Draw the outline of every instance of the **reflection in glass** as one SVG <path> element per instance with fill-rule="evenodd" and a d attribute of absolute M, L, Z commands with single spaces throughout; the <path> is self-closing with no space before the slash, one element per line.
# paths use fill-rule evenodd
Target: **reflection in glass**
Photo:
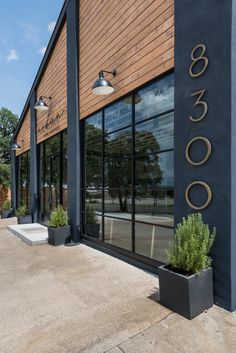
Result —
<path fill-rule="evenodd" d="M 135 106 L 135 120 L 136 122 L 144 120 L 150 118 L 154 116 L 173 109 L 174 107 L 174 74 L 170 74 L 158 80 L 137 92 L 141 98 L 141 102 Z"/>
<path fill-rule="evenodd" d="M 102 236 L 103 232 L 102 227 L 102 191 L 89 188 L 84 191 L 85 195 L 85 234 L 91 237 L 102 240 Z"/>
<path fill-rule="evenodd" d="M 19 156 L 18 158 L 19 164 L 19 174 L 18 201 L 18 205 L 23 204 L 29 209 L 30 197 L 30 155 L 29 151 L 27 151 Z"/>
<path fill-rule="evenodd" d="M 127 250 L 131 250 L 131 223 L 132 222 L 123 220 L 105 217 L 104 218 L 104 235 L 105 239 L 104 240 L 106 243 L 114 245 Z"/>
<path fill-rule="evenodd" d="M 145 222 L 169 226 L 173 226 L 173 208 L 174 204 L 173 193 L 173 188 L 164 188 L 158 187 L 150 189 L 146 188 L 137 188 L 136 192 L 135 201 L 135 219 Z"/>
<path fill-rule="evenodd" d="M 68 195 L 67 178 L 67 135 L 66 130 L 41 143 L 39 146 L 40 164 L 39 174 L 40 178 L 40 216 L 42 221 L 46 222 L 48 219 L 51 212 L 57 205 L 62 204 L 65 210 L 67 207 L 67 199 Z"/>
<path fill-rule="evenodd" d="M 94 140 L 102 136 L 102 112 L 100 112 L 98 113 L 87 119 L 86 118 L 85 125 L 85 140 L 91 142 L 91 140 Z"/>
<path fill-rule="evenodd" d="M 115 246 L 161 261 L 165 261 L 166 251 L 173 236 L 174 178 L 173 172 L 174 124 L 174 75 L 170 74 L 112 104 L 100 112 L 85 120 L 85 157 L 83 173 L 84 179 L 83 190 L 83 216 L 86 220 L 82 223 L 85 229 L 88 224 L 89 212 L 93 212 L 98 219 L 99 226 L 87 228 L 85 232 L 91 237 L 99 232 L 99 239 Z M 102 223 L 104 227 L 102 234 Z"/>
<path fill-rule="evenodd" d="M 63 134 L 63 150 L 66 154 L 67 152 L 67 144 L 68 146 L 67 141 L 67 131 L 64 131 Z"/>
<path fill-rule="evenodd" d="M 85 148 L 85 180 L 86 180 L 85 184 L 87 188 L 97 188 L 102 187 L 102 141 L 98 141 L 97 143 L 86 143 Z"/>
<path fill-rule="evenodd" d="M 46 158 L 59 153 L 60 149 L 60 134 L 58 134 L 49 139 L 44 142 L 45 144 L 45 150 Z"/>
<path fill-rule="evenodd" d="M 93 211 L 93 209 L 91 208 L 87 208 L 87 210 L 85 214 L 85 233 L 86 235 L 96 239 L 98 240 L 102 240 L 103 228 L 102 230 L 103 225 L 102 220 L 102 216 Z"/>
<path fill-rule="evenodd" d="M 86 209 L 91 208 L 96 214 L 101 213 L 102 213 L 102 192 L 101 190 L 88 188 L 88 189 L 85 190 L 85 203 Z"/>
<path fill-rule="evenodd" d="M 111 188 L 129 188 L 131 181 L 131 158 L 132 142 L 131 129 L 126 129 L 116 133 L 114 133 L 107 136 L 105 142 L 105 186 Z"/>
<path fill-rule="evenodd" d="M 136 147 L 135 149 L 136 155 L 139 154 L 156 153 L 161 150 L 173 149 L 173 145 L 174 137 L 173 139 L 174 127 L 174 112 L 169 114 L 165 115 L 158 118 L 149 120 L 143 123 L 136 125 L 135 140 Z"/>
<path fill-rule="evenodd" d="M 166 251 L 169 247 L 174 235 L 174 230 L 170 228 L 167 228 L 159 226 L 154 226 L 149 224 L 145 224 L 136 222 L 135 225 L 135 252 L 138 254 L 157 260 L 161 262 L 166 262 L 167 258 L 166 257 Z"/>
<path fill-rule="evenodd" d="M 59 156 L 53 156 L 50 158 L 51 166 L 51 208 L 54 209 L 59 203 L 60 205 L 60 163 Z"/>
<path fill-rule="evenodd" d="M 125 127 L 131 124 L 131 120 L 132 106 L 131 104 L 127 104 L 126 100 L 127 98 L 124 99 L 119 101 L 113 104 L 107 108 L 105 110 L 105 133 L 109 133 L 118 129 L 124 128 Z"/>
<path fill-rule="evenodd" d="M 174 153 L 173 151 L 169 151 L 169 152 L 160 153 L 159 156 L 159 161 L 160 167 L 162 171 L 162 175 L 161 184 L 162 186 L 171 187 L 173 188 L 174 184 L 174 172 L 173 168 L 174 162 Z"/>
<path fill-rule="evenodd" d="M 106 188 L 104 193 L 105 211 L 106 215 L 114 216 L 118 214 L 122 213 L 122 218 L 131 218 L 132 206 L 132 189 L 118 189 Z"/>
<path fill-rule="evenodd" d="M 135 218 L 138 220 L 161 225 L 173 226 L 174 189 L 173 160 L 173 151 L 161 153 L 155 156 L 149 155 L 146 163 L 140 159 L 136 160 L 136 180 L 135 203 Z M 154 157 L 155 163 L 150 163 L 150 157 Z"/>
<path fill-rule="evenodd" d="M 63 157 L 63 172 L 62 189 L 62 204 L 64 209 L 67 210 L 68 206 L 68 193 L 67 176 L 67 159 L 65 153 L 67 153 L 67 151 L 65 151 Z"/>

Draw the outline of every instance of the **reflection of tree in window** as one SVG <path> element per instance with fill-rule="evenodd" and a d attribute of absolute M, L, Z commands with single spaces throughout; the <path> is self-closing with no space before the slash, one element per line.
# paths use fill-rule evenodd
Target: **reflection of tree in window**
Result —
<path fill-rule="evenodd" d="M 106 176 L 109 194 L 113 198 L 118 197 L 120 205 L 120 211 L 127 212 L 127 200 L 132 194 L 131 164 L 132 162 L 131 157 L 132 141 L 130 129 L 129 131 L 119 134 L 118 137 L 113 138 L 106 142 Z M 162 177 L 162 173 L 159 162 L 158 152 L 160 148 L 158 143 L 151 132 L 137 132 L 136 137 L 136 141 L 138 148 L 138 157 L 136 160 L 136 173 L 138 176 L 137 193 L 147 186 L 152 189 L 155 197 L 156 185 L 161 182 Z"/>
<path fill-rule="evenodd" d="M 154 135 L 150 132 L 144 131 L 140 132 L 136 131 L 136 172 L 135 170 L 136 178 L 136 197 L 146 192 L 144 191 L 148 188 L 152 195 L 154 199 L 154 204 L 156 204 L 158 195 L 158 186 L 161 182 L 163 173 L 161 169 L 160 164 L 158 152 L 159 152 L 160 148 L 159 144 Z"/>
<path fill-rule="evenodd" d="M 86 152 L 85 165 L 86 169 L 86 185 L 89 189 L 89 187 L 95 187 L 97 188 L 102 186 L 102 140 L 96 137 L 102 136 L 102 130 L 93 125 L 86 125 L 86 139 L 87 139 L 85 148 Z"/>

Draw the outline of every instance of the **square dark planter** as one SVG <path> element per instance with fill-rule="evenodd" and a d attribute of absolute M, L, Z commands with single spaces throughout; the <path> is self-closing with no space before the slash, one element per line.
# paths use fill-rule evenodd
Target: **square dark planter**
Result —
<path fill-rule="evenodd" d="M 172 271 L 165 265 L 158 268 L 159 276 L 160 300 L 161 304 L 190 320 L 197 316 L 205 310 L 210 308 L 213 304 L 213 287 L 212 268 L 207 269 L 198 274 L 187 276 Z"/>
<path fill-rule="evenodd" d="M 3 210 L 2 213 L 1 217 L 3 218 L 3 219 L 12 217 L 12 211 L 10 210 Z"/>
<path fill-rule="evenodd" d="M 18 224 L 28 224 L 32 223 L 32 219 L 31 215 L 26 215 L 24 216 L 17 216 Z"/>
<path fill-rule="evenodd" d="M 57 228 L 48 227 L 48 243 L 55 246 L 65 244 L 71 241 L 71 229 L 70 225 L 68 225 L 63 227 Z"/>
<path fill-rule="evenodd" d="M 86 231 L 88 236 L 98 239 L 99 239 L 100 224 L 87 224 L 86 227 Z"/>

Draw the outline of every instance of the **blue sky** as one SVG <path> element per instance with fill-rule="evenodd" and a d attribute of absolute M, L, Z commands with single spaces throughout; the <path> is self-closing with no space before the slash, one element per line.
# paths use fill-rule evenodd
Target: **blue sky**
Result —
<path fill-rule="evenodd" d="M 0 27 L 0 108 L 5 107 L 9 109 L 14 113 L 20 116 L 32 84 L 43 57 L 43 55 L 53 31 L 54 26 L 64 2 L 64 0 L 43 0 L 39 1 L 33 0 L 0 0 L 0 12 L 1 16 Z"/>

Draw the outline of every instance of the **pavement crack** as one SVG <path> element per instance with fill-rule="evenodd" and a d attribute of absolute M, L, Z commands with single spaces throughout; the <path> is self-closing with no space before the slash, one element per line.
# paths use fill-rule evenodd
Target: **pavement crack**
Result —
<path fill-rule="evenodd" d="M 119 350 L 123 353 L 125 353 L 125 352 L 121 347 L 117 346 Z"/>

